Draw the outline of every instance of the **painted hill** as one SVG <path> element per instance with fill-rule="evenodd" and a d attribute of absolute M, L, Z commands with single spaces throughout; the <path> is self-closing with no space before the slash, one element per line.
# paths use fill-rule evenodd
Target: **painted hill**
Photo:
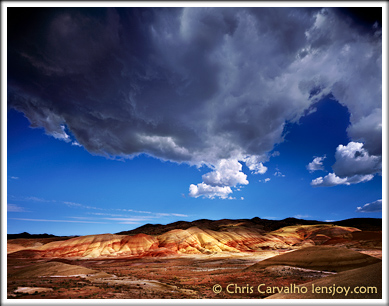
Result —
<path fill-rule="evenodd" d="M 51 235 L 44 234 L 42 235 L 30 235 L 27 233 L 21 233 L 23 234 L 8 235 L 7 246 L 7 253 L 11 253 L 20 250 L 34 248 L 41 246 L 50 242 L 56 241 L 67 240 L 73 237 L 60 236 L 62 237 Z M 10 236 L 15 238 L 9 238 Z"/>
<path fill-rule="evenodd" d="M 147 235 L 141 234 L 133 236 L 106 234 L 94 235 L 82 236 L 62 241 L 57 241 L 48 243 L 36 249 L 41 255 L 40 257 L 80 257 L 93 258 L 102 256 L 119 255 L 138 255 L 151 249 L 157 248 L 158 242 L 155 238 Z"/>
<path fill-rule="evenodd" d="M 109 274 L 102 272 L 86 268 L 81 266 L 63 263 L 61 262 L 45 262 L 43 263 L 37 263 L 26 267 L 20 268 L 13 274 L 13 278 L 26 278 L 48 276 L 52 277 L 55 276 L 57 277 L 62 276 L 85 276 L 90 275 L 109 276 Z"/>
<path fill-rule="evenodd" d="M 259 270 L 271 266 L 282 265 L 324 271 L 334 271 L 338 272 L 357 268 L 381 262 L 381 260 L 365 254 L 345 248 L 330 246 L 312 246 L 287 253 L 261 261 L 245 269 L 245 270 L 252 271 Z"/>
<path fill-rule="evenodd" d="M 54 241 L 41 245 L 31 246 L 27 248 L 19 249 L 15 246 L 15 240 L 8 244 L 8 257 L 46 258 L 57 257 L 80 257 L 89 258 L 119 256 L 160 256 L 176 254 L 206 254 L 224 252 L 253 252 L 262 250 L 283 249 L 297 249 L 314 245 L 321 245 L 335 239 L 335 241 L 352 239 L 352 234 L 360 230 L 350 227 L 343 227 L 327 224 L 289 226 L 266 233 L 262 229 L 244 227 L 241 223 L 229 225 L 222 221 L 222 225 L 217 231 L 206 228 L 192 227 L 185 229 L 174 229 L 159 235 L 136 234 L 131 236 L 114 234 L 90 235 L 71 238 L 66 240 Z"/>

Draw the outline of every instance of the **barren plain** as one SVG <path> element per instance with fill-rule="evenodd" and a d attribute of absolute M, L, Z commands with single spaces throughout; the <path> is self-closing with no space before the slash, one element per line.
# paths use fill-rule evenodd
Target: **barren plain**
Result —
<path fill-rule="evenodd" d="M 290 218 L 279 221 L 252 218 L 254 219 L 182 222 L 166 225 L 147 225 L 135 230 L 121 233 L 70 237 L 46 237 L 9 235 L 7 251 L 7 294 L 9 299 L 192 299 L 315 298 L 373 298 L 378 299 L 382 297 L 382 282 L 381 219 L 350 219 L 331 224 Z M 376 290 L 365 289 L 363 293 L 350 293 L 357 287 L 376 288 Z M 309 287 L 309 292 L 302 292 L 296 288 Z M 311 292 L 316 287 L 323 288 L 320 292 Z M 331 287 L 334 294 L 323 291 Z M 348 286 L 352 289 L 346 294 L 344 288 Z"/>

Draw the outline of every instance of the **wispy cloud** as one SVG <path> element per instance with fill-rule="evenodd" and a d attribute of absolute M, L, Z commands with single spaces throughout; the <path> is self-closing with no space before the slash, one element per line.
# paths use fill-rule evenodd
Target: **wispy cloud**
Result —
<path fill-rule="evenodd" d="M 127 208 L 104 208 L 98 207 L 91 205 L 87 205 L 71 201 L 65 201 L 49 200 L 33 196 L 23 197 L 8 195 L 8 197 L 16 201 L 20 201 L 50 203 L 55 203 L 59 205 L 65 205 L 70 208 L 88 210 L 85 214 L 100 216 L 120 217 L 127 218 L 137 218 L 137 220 L 148 220 L 157 218 L 172 217 L 188 217 L 188 215 L 180 213 L 151 212 L 149 211 L 138 210 Z M 129 214 L 145 214 L 147 216 L 129 216 Z M 123 214 L 127 212 L 128 214 Z M 99 211 L 101 212 L 94 212 Z"/>
<path fill-rule="evenodd" d="M 7 212 L 27 212 L 24 208 L 19 206 L 15 204 L 9 204 L 8 202 L 7 207 Z"/>
<path fill-rule="evenodd" d="M 113 221 L 117 221 L 121 224 L 137 224 L 155 219 L 169 217 L 188 217 L 188 215 L 176 213 L 153 213 L 152 215 L 146 216 L 139 216 L 119 217 L 109 217 L 103 218 L 101 219 Z M 106 214 L 109 215 L 111 214 Z M 110 215 L 113 216 L 115 215 Z"/>
<path fill-rule="evenodd" d="M 36 202 L 49 203 L 53 203 L 58 202 L 55 200 L 48 200 L 40 197 L 32 196 L 22 196 L 18 195 L 16 196 L 11 194 L 7 194 L 8 201 L 9 200 L 13 201 L 30 202 Z"/>
<path fill-rule="evenodd" d="M 81 147 L 83 146 L 76 141 L 74 141 L 70 144 L 73 146 L 76 146 Z"/>
<path fill-rule="evenodd" d="M 271 216 L 266 216 L 262 218 L 270 220 L 275 220 L 279 219 L 279 218 Z"/>
<path fill-rule="evenodd" d="M 284 177 L 286 176 L 282 173 L 280 171 L 277 167 L 276 170 L 274 174 L 273 175 L 277 177 Z"/>
<path fill-rule="evenodd" d="M 43 219 L 39 219 L 21 218 L 11 218 L 9 219 L 24 221 L 41 222 L 58 222 L 75 223 L 100 223 L 102 224 L 107 222 L 92 221 L 88 221 L 74 220 L 57 220 Z"/>
<path fill-rule="evenodd" d="M 126 221 L 122 221 L 124 222 L 119 222 L 119 224 L 142 224 L 140 222 Z"/>
<path fill-rule="evenodd" d="M 83 220 L 95 220 L 97 219 L 98 221 L 98 218 L 92 217 L 76 216 L 72 216 L 68 218 Z"/>
<path fill-rule="evenodd" d="M 87 212 L 88 215 L 103 216 L 119 217 L 126 217 L 126 215 L 120 214 L 103 213 L 97 213 L 91 212 Z"/>
<path fill-rule="evenodd" d="M 188 215 L 182 214 L 173 213 L 170 215 L 174 216 L 181 217 L 188 217 Z"/>
<path fill-rule="evenodd" d="M 70 202 L 64 201 L 66 202 L 62 202 L 65 204 L 69 206 L 76 207 L 83 207 L 83 205 L 78 203 Z"/>
<path fill-rule="evenodd" d="M 86 205 L 85 205 L 73 202 L 64 201 L 63 203 L 69 206 L 77 207 L 86 209 L 101 210 L 107 210 L 102 208 Z"/>
<path fill-rule="evenodd" d="M 31 197 L 25 197 L 25 200 L 28 201 L 43 202 L 54 202 L 56 201 L 52 201 L 37 197 L 33 196 L 29 196 Z"/>
<path fill-rule="evenodd" d="M 299 219 L 309 218 L 312 217 L 310 215 L 306 215 L 298 214 L 293 217 Z"/>
<path fill-rule="evenodd" d="M 130 209 L 110 209 L 113 210 L 128 212 L 140 213 L 147 214 L 152 214 L 152 212 L 146 211 L 141 211 Z"/>
<path fill-rule="evenodd" d="M 120 224 L 140 224 L 150 219 L 142 217 L 133 217 L 131 218 L 102 218 L 105 220 L 116 221 Z"/>
<path fill-rule="evenodd" d="M 146 218 L 141 218 L 143 217 L 135 218 L 137 217 L 134 217 L 130 218 L 102 218 L 106 220 L 119 221 L 126 221 L 135 222 L 149 220 Z"/>

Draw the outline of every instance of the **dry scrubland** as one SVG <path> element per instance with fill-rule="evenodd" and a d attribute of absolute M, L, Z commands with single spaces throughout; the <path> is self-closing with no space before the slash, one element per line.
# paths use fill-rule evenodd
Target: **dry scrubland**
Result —
<path fill-rule="evenodd" d="M 266 287 L 305 286 L 330 286 L 334 284 L 341 286 L 376 286 L 379 292 L 372 294 L 349 294 L 347 298 L 381 298 L 382 279 L 381 274 L 381 231 L 361 230 L 355 227 L 326 224 L 291 225 L 268 231 L 263 227 L 242 221 L 221 220 L 195 226 L 180 225 L 184 228 L 171 229 L 165 225 L 165 231 L 155 227 L 142 228 L 145 233 L 127 233 L 96 235 L 66 238 L 8 239 L 7 298 L 23 299 L 44 299 L 48 298 L 71 299 L 145 299 L 172 298 L 176 299 L 225 298 L 346 298 L 340 295 L 316 294 L 275 294 L 267 292 L 258 292 L 257 286 L 264 283 Z M 222 291 L 216 295 L 212 289 L 215 284 L 221 285 Z M 226 288 L 230 283 L 230 289 L 228 293 Z"/>

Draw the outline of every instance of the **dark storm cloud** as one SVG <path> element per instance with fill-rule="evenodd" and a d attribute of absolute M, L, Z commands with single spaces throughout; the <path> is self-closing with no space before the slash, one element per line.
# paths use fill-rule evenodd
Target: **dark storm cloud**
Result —
<path fill-rule="evenodd" d="M 313 103 L 329 93 L 349 108 L 352 124 L 347 131 L 353 139 L 363 141 L 370 154 L 380 154 L 381 125 L 381 41 L 380 30 L 377 26 L 370 32 L 354 29 L 348 21 L 340 18 L 340 13 L 331 9 L 251 8 L 161 8 L 83 9 L 79 8 L 33 9 L 14 8 L 8 16 L 8 106 L 23 112 L 35 127 L 44 127 L 46 133 L 67 141 L 76 141 L 93 154 L 124 157 L 145 153 L 163 159 L 199 165 L 205 163 L 217 171 L 221 160 L 229 160 L 228 164 L 235 165 L 233 160 L 265 162 L 274 145 L 281 141 L 285 121 L 296 122 Z"/>
<path fill-rule="evenodd" d="M 354 27 L 364 28 L 365 31 L 371 32 L 376 24 L 377 27 L 382 27 L 382 7 L 346 7 L 344 8 L 339 8 L 335 10 L 340 16 L 340 18 L 346 18 L 350 22 L 352 22 Z"/>

